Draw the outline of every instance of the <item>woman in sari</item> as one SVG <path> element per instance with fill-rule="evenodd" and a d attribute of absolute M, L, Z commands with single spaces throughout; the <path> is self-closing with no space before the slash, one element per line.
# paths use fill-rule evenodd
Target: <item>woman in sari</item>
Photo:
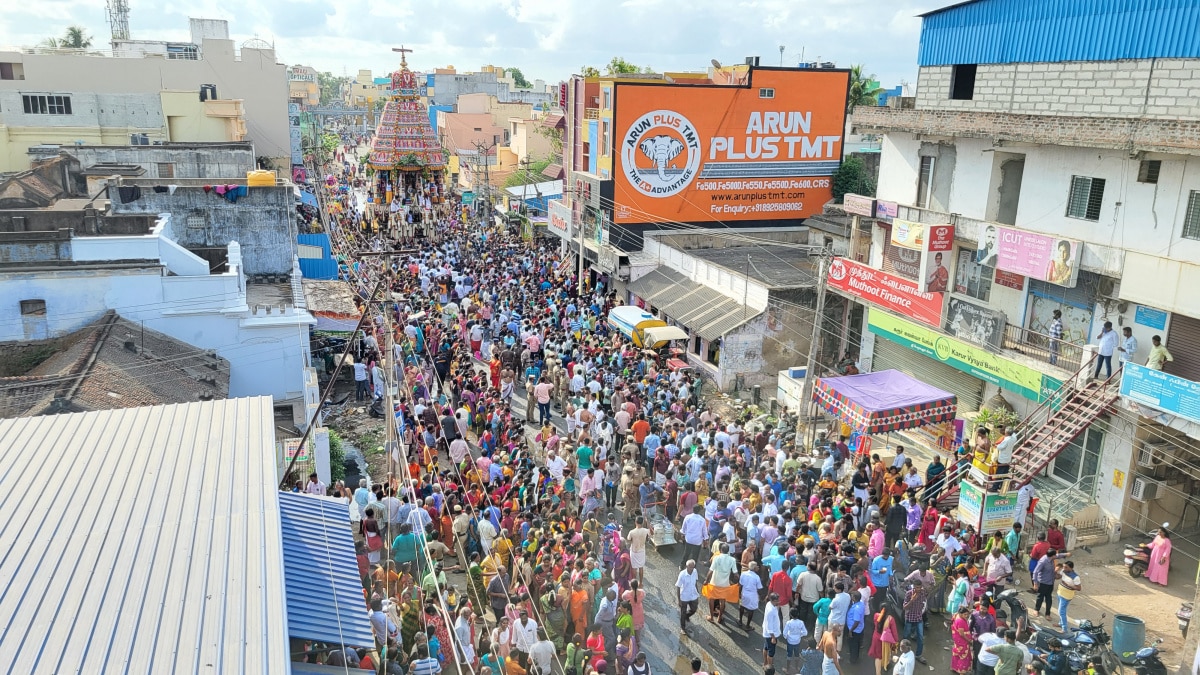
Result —
<path fill-rule="evenodd" d="M 419 604 L 415 600 L 409 591 L 401 592 L 399 607 L 401 642 L 405 645 L 411 645 L 417 633 L 422 630 L 421 613 Z"/>
<path fill-rule="evenodd" d="M 468 568 L 468 577 L 470 581 L 470 596 L 472 605 L 476 608 L 477 612 L 482 612 L 484 608 L 489 606 L 484 579 L 483 569 L 480 563 L 480 557 L 478 553 L 472 553 L 470 557 L 470 562 Z M 411 644 L 409 641 L 404 644 Z"/>
<path fill-rule="evenodd" d="M 547 639 L 554 643 L 557 651 L 561 650 L 564 646 L 563 641 L 563 636 L 565 629 L 565 617 L 559 595 L 555 590 L 555 584 L 547 582 L 542 587 L 539 599 L 540 617 L 542 621 L 542 627 L 546 633 Z"/>
<path fill-rule="evenodd" d="M 922 517 L 921 526 L 918 537 L 918 542 L 927 549 L 932 548 L 933 538 L 938 530 L 937 526 L 940 516 L 934 499 L 926 499 L 926 507 Z"/>
<path fill-rule="evenodd" d="M 449 663 L 449 659 L 453 657 L 453 649 L 448 627 L 434 604 L 426 604 L 424 610 L 424 619 L 427 633 L 431 633 L 437 639 L 439 659 L 443 664 Z"/>
<path fill-rule="evenodd" d="M 969 608 L 965 605 L 959 608 L 953 619 L 951 626 L 951 632 L 953 643 L 951 655 L 951 668 L 953 672 L 962 675 L 972 672 L 974 660 L 972 650 L 973 637 L 969 625 Z"/>
<path fill-rule="evenodd" d="M 881 675 L 885 664 L 889 666 L 892 662 L 892 652 L 899 640 L 899 631 L 896 619 L 885 605 L 874 617 L 874 630 L 871 644 L 867 653 L 874 661 L 876 675 Z"/>
<path fill-rule="evenodd" d="M 630 583 L 633 578 L 633 569 L 631 563 L 631 558 L 628 552 L 621 552 L 617 562 L 613 570 L 613 579 L 621 591 L 624 591 L 630 587 Z"/>
<path fill-rule="evenodd" d="M 1165 586 L 1167 585 L 1172 543 L 1168 531 L 1165 526 L 1159 529 L 1149 546 L 1149 564 L 1146 574 L 1147 581 Z"/>

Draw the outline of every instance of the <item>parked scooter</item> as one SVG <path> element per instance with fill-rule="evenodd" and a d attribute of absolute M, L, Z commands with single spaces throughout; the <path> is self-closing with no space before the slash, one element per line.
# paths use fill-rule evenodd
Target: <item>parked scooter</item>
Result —
<path fill-rule="evenodd" d="M 1193 611 L 1193 603 L 1189 602 L 1184 602 L 1176 614 L 1179 628 L 1184 638 L 1186 639 L 1191 618 Z"/>
<path fill-rule="evenodd" d="M 997 613 L 998 620 L 1003 615 L 1005 626 L 1017 631 L 1017 640 L 1024 640 L 1029 634 L 1030 627 L 1028 618 L 1029 614 L 1027 606 L 1020 596 L 1020 590 L 1016 588 L 1011 588 L 1002 592 L 996 597 Z"/>
<path fill-rule="evenodd" d="M 1158 645 L 1162 643 L 1164 639 L 1160 638 L 1152 644 L 1126 656 L 1132 656 L 1134 659 L 1134 668 L 1136 675 L 1167 675 L 1167 669 L 1159 657 L 1159 653 Z"/>
<path fill-rule="evenodd" d="M 1049 640 L 1066 641 L 1065 648 L 1069 650 L 1078 650 L 1083 656 L 1090 657 L 1095 654 L 1107 650 L 1111 639 L 1103 624 L 1106 615 L 1102 614 L 1100 622 L 1094 623 L 1086 619 L 1078 622 L 1077 627 L 1064 633 L 1047 626 L 1040 626 L 1030 621 L 1031 636 L 1027 644 L 1042 651 L 1048 651 Z"/>
<path fill-rule="evenodd" d="M 1150 556 L 1149 542 L 1145 542 L 1131 546 L 1124 547 L 1124 563 L 1128 570 L 1129 575 L 1134 578 L 1141 578 L 1146 572 L 1149 566 Z"/>

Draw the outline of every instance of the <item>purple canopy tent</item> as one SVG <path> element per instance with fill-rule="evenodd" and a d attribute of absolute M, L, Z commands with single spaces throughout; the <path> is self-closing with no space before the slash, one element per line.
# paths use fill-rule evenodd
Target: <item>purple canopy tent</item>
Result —
<path fill-rule="evenodd" d="M 828 378 L 818 378 L 814 388 L 813 398 L 826 410 L 861 434 L 876 434 L 918 427 L 953 420 L 956 413 L 956 396 L 920 381 L 897 370 L 885 370 L 878 372 Z"/>

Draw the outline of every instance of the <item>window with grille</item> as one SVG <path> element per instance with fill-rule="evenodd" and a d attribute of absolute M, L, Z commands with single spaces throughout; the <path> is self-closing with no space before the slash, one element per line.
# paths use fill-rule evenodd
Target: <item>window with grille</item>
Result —
<path fill-rule="evenodd" d="M 767 99 L 773 99 L 775 96 L 775 88 L 759 88 L 759 94 L 760 98 Z"/>
<path fill-rule="evenodd" d="M 171 162 L 158 162 L 157 164 L 158 178 L 174 178 L 174 164 Z"/>
<path fill-rule="evenodd" d="M 935 162 L 935 157 L 929 156 L 922 156 L 919 170 L 916 202 L 915 206 L 922 208 L 928 208 Z"/>
<path fill-rule="evenodd" d="M 1137 181 L 1143 183 L 1150 183 L 1154 184 L 1158 183 L 1161 164 L 1161 160 L 1142 160 L 1139 165 L 1139 169 Z"/>
<path fill-rule="evenodd" d="M 72 115 L 70 96 L 54 95 L 22 95 L 22 101 L 25 114 Z"/>
<path fill-rule="evenodd" d="M 1182 236 L 1189 239 L 1200 240 L 1200 191 L 1190 191 L 1185 215 Z"/>
<path fill-rule="evenodd" d="M 1072 179 L 1066 214 L 1069 217 L 1094 221 L 1099 220 L 1105 184 L 1104 179 L 1081 176 L 1073 176 Z"/>

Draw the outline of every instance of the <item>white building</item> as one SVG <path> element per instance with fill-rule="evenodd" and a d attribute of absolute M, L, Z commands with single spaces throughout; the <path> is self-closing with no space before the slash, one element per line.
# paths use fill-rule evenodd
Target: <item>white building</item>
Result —
<path fill-rule="evenodd" d="M 270 395 L 277 404 L 292 403 L 296 423 L 304 421 L 306 389 L 315 388 L 315 377 L 311 370 L 308 327 L 316 322 L 306 308 L 297 262 L 289 284 L 247 284 L 239 243 L 229 241 L 227 272 L 211 273 L 209 263 L 168 238 L 169 216 L 162 214 L 146 234 L 79 236 L 65 229 L 49 232 L 0 232 L 0 298 L 0 342 L 54 338 L 76 331 L 112 309 L 134 324 L 138 323 L 201 349 L 215 352 L 230 362 L 229 396 Z"/>
<path fill-rule="evenodd" d="M 1068 1 L 1054 17 L 1027 14 L 1030 5 L 1019 0 L 974 0 L 926 14 L 923 23 L 915 109 L 858 107 L 853 118 L 858 133 L 884 133 L 874 217 L 860 218 L 873 238 L 870 266 L 916 282 L 916 255 L 894 242 L 903 221 L 954 225 L 954 243 L 946 261 L 949 277 L 940 327 L 920 331 L 964 337 L 963 324 L 985 317 L 994 325 L 973 366 L 930 355 L 877 324 L 864 326 L 863 358 L 877 369 L 899 367 L 958 394 L 968 411 L 1001 392 L 1024 418 L 1049 421 L 1044 400 L 1092 356 L 1082 345 L 1093 344 L 1105 321 L 1131 330 L 1138 343 L 1131 361 L 1145 365 L 1153 336 L 1160 336 L 1175 358 L 1165 366 L 1171 382 L 1152 385 L 1172 395 L 1156 397 L 1127 390 L 1139 367 L 1128 367 L 1119 400 L 1117 382 L 1086 395 L 1070 393 L 1062 400 L 1099 402 L 1071 432 L 1052 443 L 1027 443 L 1017 449 L 1042 474 L 1034 481 L 1050 495 L 1069 486 L 1079 504 L 1098 503 L 1112 533 L 1148 530 L 1164 520 L 1178 523 L 1200 471 L 1192 468 L 1200 435 L 1199 399 L 1167 400 L 1200 381 L 1200 301 L 1192 291 L 1200 277 L 1200 49 L 1180 36 L 1166 3 L 1150 3 L 1125 13 L 1108 2 Z M 1062 312 L 1064 343 L 1052 360 L 1050 334 L 1054 310 Z M 1003 373 L 1043 375 L 1043 386 L 1017 387 Z M 1145 455 L 1146 444 L 1170 450 Z M 1130 402 L 1161 404 L 1157 412 Z M 1154 34 L 1163 39 L 1121 39 Z M 1053 263 L 1066 250 L 1066 265 Z"/>

